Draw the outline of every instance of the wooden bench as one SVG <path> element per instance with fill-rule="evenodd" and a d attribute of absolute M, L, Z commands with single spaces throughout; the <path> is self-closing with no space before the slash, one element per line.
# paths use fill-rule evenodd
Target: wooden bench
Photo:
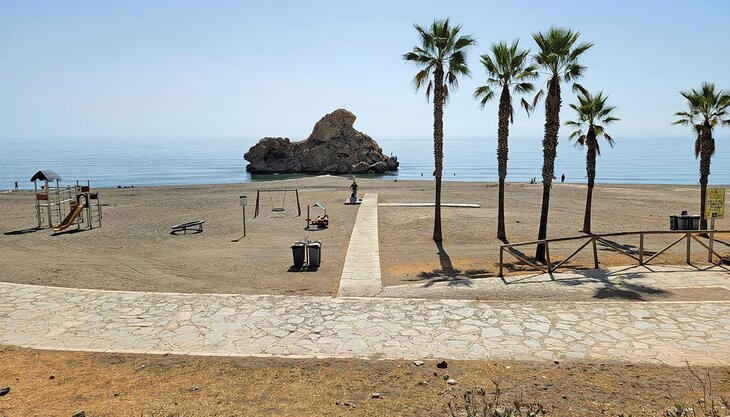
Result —
<path fill-rule="evenodd" d="M 197 220 L 195 221 L 189 222 L 172 226 L 171 229 L 171 234 L 177 234 L 177 232 L 183 231 L 185 235 L 188 229 L 197 228 L 197 233 L 201 233 L 203 230 L 203 225 L 205 222 L 205 220 Z"/>

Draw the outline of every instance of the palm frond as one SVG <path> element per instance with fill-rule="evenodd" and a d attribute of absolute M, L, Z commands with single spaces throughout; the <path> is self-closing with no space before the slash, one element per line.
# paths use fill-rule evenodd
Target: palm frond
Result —
<path fill-rule="evenodd" d="M 493 99 L 495 95 L 493 90 L 487 85 L 485 85 L 476 88 L 474 92 L 473 97 L 480 100 L 480 108 L 483 109 L 487 102 Z"/>
<path fill-rule="evenodd" d="M 532 108 L 528 101 L 523 98 L 522 98 L 520 102 L 521 107 L 524 109 L 528 116 L 528 118 L 531 112 L 532 112 Z"/>
<path fill-rule="evenodd" d="M 444 82 L 444 101 L 448 100 L 449 88 L 453 92 L 458 86 L 458 77 L 471 75 L 467 64 L 466 49 L 476 44 L 476 40 L 471 35 L 460 35 L 461 25 L 451 25 L 449 19 L 434 19 L 430 25 L 426 27 L 415 24 L 414 27 L 418 35 L 420 45 L 415 47 L 409 52 L 403 54 L 402 58 L 406 61 L 412 62 L 421 68 L 414 78 L 414 85 L 418 91 L 427 81 L 426 96 L 428 101 L 434 87 L 433 77 L 443 69 L 445 70 L 445 79 L 438 82 Z"/>
<path fill-rule="evenodd" d="M 613 148 L 615 143 L 614 139 L 608 134 L 604 132 L 603 135 L 608 143 Z"/>
<path fill-rule="evenodd" d="M 574 110 L 577 117 L 577 121 L 569 121 L 564 124 L 576 128 L 588 127 L 589 135 L 592 131 L 596 138 L 604 137 L 607 142 L 613 147 L 614 145 L 614 140 L 605 130 L 603 126 L 620 120 L 612 114 L 617 108 L 607 104 L 608 97 L 601 92 L 592 95 L 586 88 L 578 84 L 574 84 L 573 88 L 578 94 L 577 98 L 579 102 L 569 104 L 569 107 Z M 596 149 L 600 156 L 600 151 Z"/>
<path fill-rule="evenodd" d="M 584 96 L 586 96 L 590 95 L 587 89 L 580 84 L 579 83 L 575 83 L 572 85 L 572 89 L 573 93 L 580 94 Z"/>
<path fill-rule="evenodd" d="M 533 65 L 528 65 L 529 51 L 524 51 L 519 49 L 519 40 L 514 40 L 511 44 L 501 41 L 490 45 L 489 53 L 480 55 L 480 62 L 487 75 L 486 85 L 503 89 L 507 88 L 509 92 L 524 94 L 534 91 L 535 87 L 529 80 L 533 79 L 537 77 L 537 67 Z M 525 100 L 521 105 L 529 114 L 531 108 Z"/>
<path fill-rule="evenodd" d="M 730 109 L 730 95 L 721 90 L 717 91 L 713 83 L 703 82 L 700 88 L 686 91 L 680 91 L 680 93 L 687 101 L 688 111 L 675 113 L 675 116 L 680 117 L 672 123 L 678 125 L 689 125 L 696 133 L 700 132 L 701 126 L 708 126 L 711 132 L 718 125 L 723 126 L 728 124 L 724 118 Z"/>
<path fill-rule="evenodd" d="M 428 69 L 424 69 L 420 71 L 414 76 L 413 83 L 414 86 L 417 92 L 420 89 L 427 79 L 428 81 L 430 76 L 430 72 Z M 428 96 L 428 91 L 427 94 Z"/>
<path fill-rule="evenodd" d="M 526 82 L 522 82 L 522 83 L 515 84 L 514 89 L 516 93 L 524 94 L 532 92 L 535 88 L 534 84 Z"/>
<path fill-rule="evenodd" d="M 532 108 L 534 110 L 537 106 L 537 105 L 544 95 L 545 94 L 543 89 L 540 89 L 536 94 L 533 99 L 531 106 L 531 110 Z"/>

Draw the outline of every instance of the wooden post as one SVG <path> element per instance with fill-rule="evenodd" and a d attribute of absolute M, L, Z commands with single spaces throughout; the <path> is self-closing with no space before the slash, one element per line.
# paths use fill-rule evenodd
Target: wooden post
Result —
<path fill-rule="evenodd" d="M 545 241 L 545 247 L 546 261 L 548 269 L 548 273 L 552 273 L 552 267 L 549 249 L 549 245 L 547 241 Z"/>
<path fill-rule="evenodd" d="M 594 269 L 598 269 L 599 267 L 598 255 L 597 250 L 596 236 L 594 235 L 592 238 L 592 245 L 594 264 Z"/>
<path fill-rule="evenodd" d="M 296 199 L 297 201 L 298 215 L 297 217 L 301 216 L 301 211 L 300 202 L 299 198 L 298 189 L 295 189 Z"/>
<path fill-rule="evenodd" d="M 686 262 L 687 264 L 691 264 L 691 232 L 686 233 L 686 241 L 687 239 L 686 246 Z"/>
<path fill-rule="evenodd" d="M 62 208 L 60 192 L 60 184 L 59 180 L 56 180 L 56 200 L 58 207 L 58 220 L 59 224 L 63 221 L 62 217 L 61 208 Z"/>
<path fill-rule="evenodd" d="M 708 262 L 712 263 L 713 259 L 713 249 L 714 237 L 715 223 L 715 219 L 713 216 L 710 221 L 709 246 L 708 255 Z"/>
<path fill-rule="evenodd" d="M 49 190 L 49 184 L 48 180 L 45 180 L 45 191 L 47 199 L 46 200 L 47 211 L 48 221 L 48 226 L 52 228 L 52 221 L 51 204 Z"/>
<path fill-rule="evenodd" d="M 40 208 L 40 203 L 37 196 L 38 194 L 37 181 L 33 181 L 34 185 L 34 193 L 36 209 L 36 215 L 38 224 L 38 228 L 41 228 L 42 224 L 42 218 Z"/>
<path fill-rule="evenodd" d="M 83 194 L 84 196 L 85 201 L 87 210 L 88 221 L 89 225 L 88 227 L 89 229 L 93 229 L 93 222 L 91 206 L 89 193 L 88 192 Z"/>
<path fill-rule="evenodd" d="M 98 215 L 99 227 L 103 226 L 102 225 L 102 221 L 103 215 L 102 210 L 102 206 L 98 192 L 97 191 L 96 198 L 97 203 Z M 87 186 L 89 190 L 91 190 L 90 185 L 90 180 L 87 180 Z"/>
<path fill-rule="evenodd" d="M 242 207 L 243 213 L 243 232 L 244 232 L 243 236 L 246 237 L 246 219 L 245 210 L 245 206 Z"/>
<path fill-rule="evenodd" d="M 259 204 L 260 190 L 257 190 L 256 200 L 255 207 L 254 218 L 256 218 L 258 216 L 259 212 Z"/>
<path fill-rule="evenodd" d="M 310 226 L 310 218 L 311 220 L 310 211 L 310 207 L 311 206 L 307 205 L 307 213 L 306 226 L 305 230 L 309 230 Z"/>
<path fill-rule="evenodd" d="M 500 246 L 499 259 L 499 277 L 504 277 L 503 272 L 503 256 L 504 248 Z"/>
<path fill-rule="evenodd" d="M 639 263 L 640 265 L 644 265 L 643 259 L 644 253 L 644 234 L 642 233 L 640 233 L 639 248 Z"/>

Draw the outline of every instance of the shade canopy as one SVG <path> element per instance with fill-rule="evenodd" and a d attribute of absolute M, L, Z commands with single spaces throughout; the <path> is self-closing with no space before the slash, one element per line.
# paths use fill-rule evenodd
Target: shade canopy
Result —
<path fill-rule="evenodd" d="M 51 170 L 40 170 L 34 175 L 33 176 L 30 181 L 33 182 L 38 180 L 51 181 L 62 180 L 60 176 L 58 174 Z"/>

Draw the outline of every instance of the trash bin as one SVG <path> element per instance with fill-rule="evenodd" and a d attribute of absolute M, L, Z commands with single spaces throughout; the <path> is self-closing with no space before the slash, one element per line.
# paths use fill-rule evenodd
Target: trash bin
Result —
<path fill-rule="evenodd" d="M 291 246 L 293 258 L 294 268 L 300 269 L 303 267 L 305 259 L 305 243 L 301 241 L 295 241 Z"/>
<path fill-rule="evenodd" d="M 699 230 L 700 222 L 700 215 L 689 215 L 687 211 L 682 211 L 681 215 L 670 216 L 670 230 Z"/>
<path fill-rule="evenodd" d="M 320 266 L 321 258 L 321 241 L 313 241 L 307 243 L 308 256 L 309 262 L 309 268 L 317 268 Z"/>

